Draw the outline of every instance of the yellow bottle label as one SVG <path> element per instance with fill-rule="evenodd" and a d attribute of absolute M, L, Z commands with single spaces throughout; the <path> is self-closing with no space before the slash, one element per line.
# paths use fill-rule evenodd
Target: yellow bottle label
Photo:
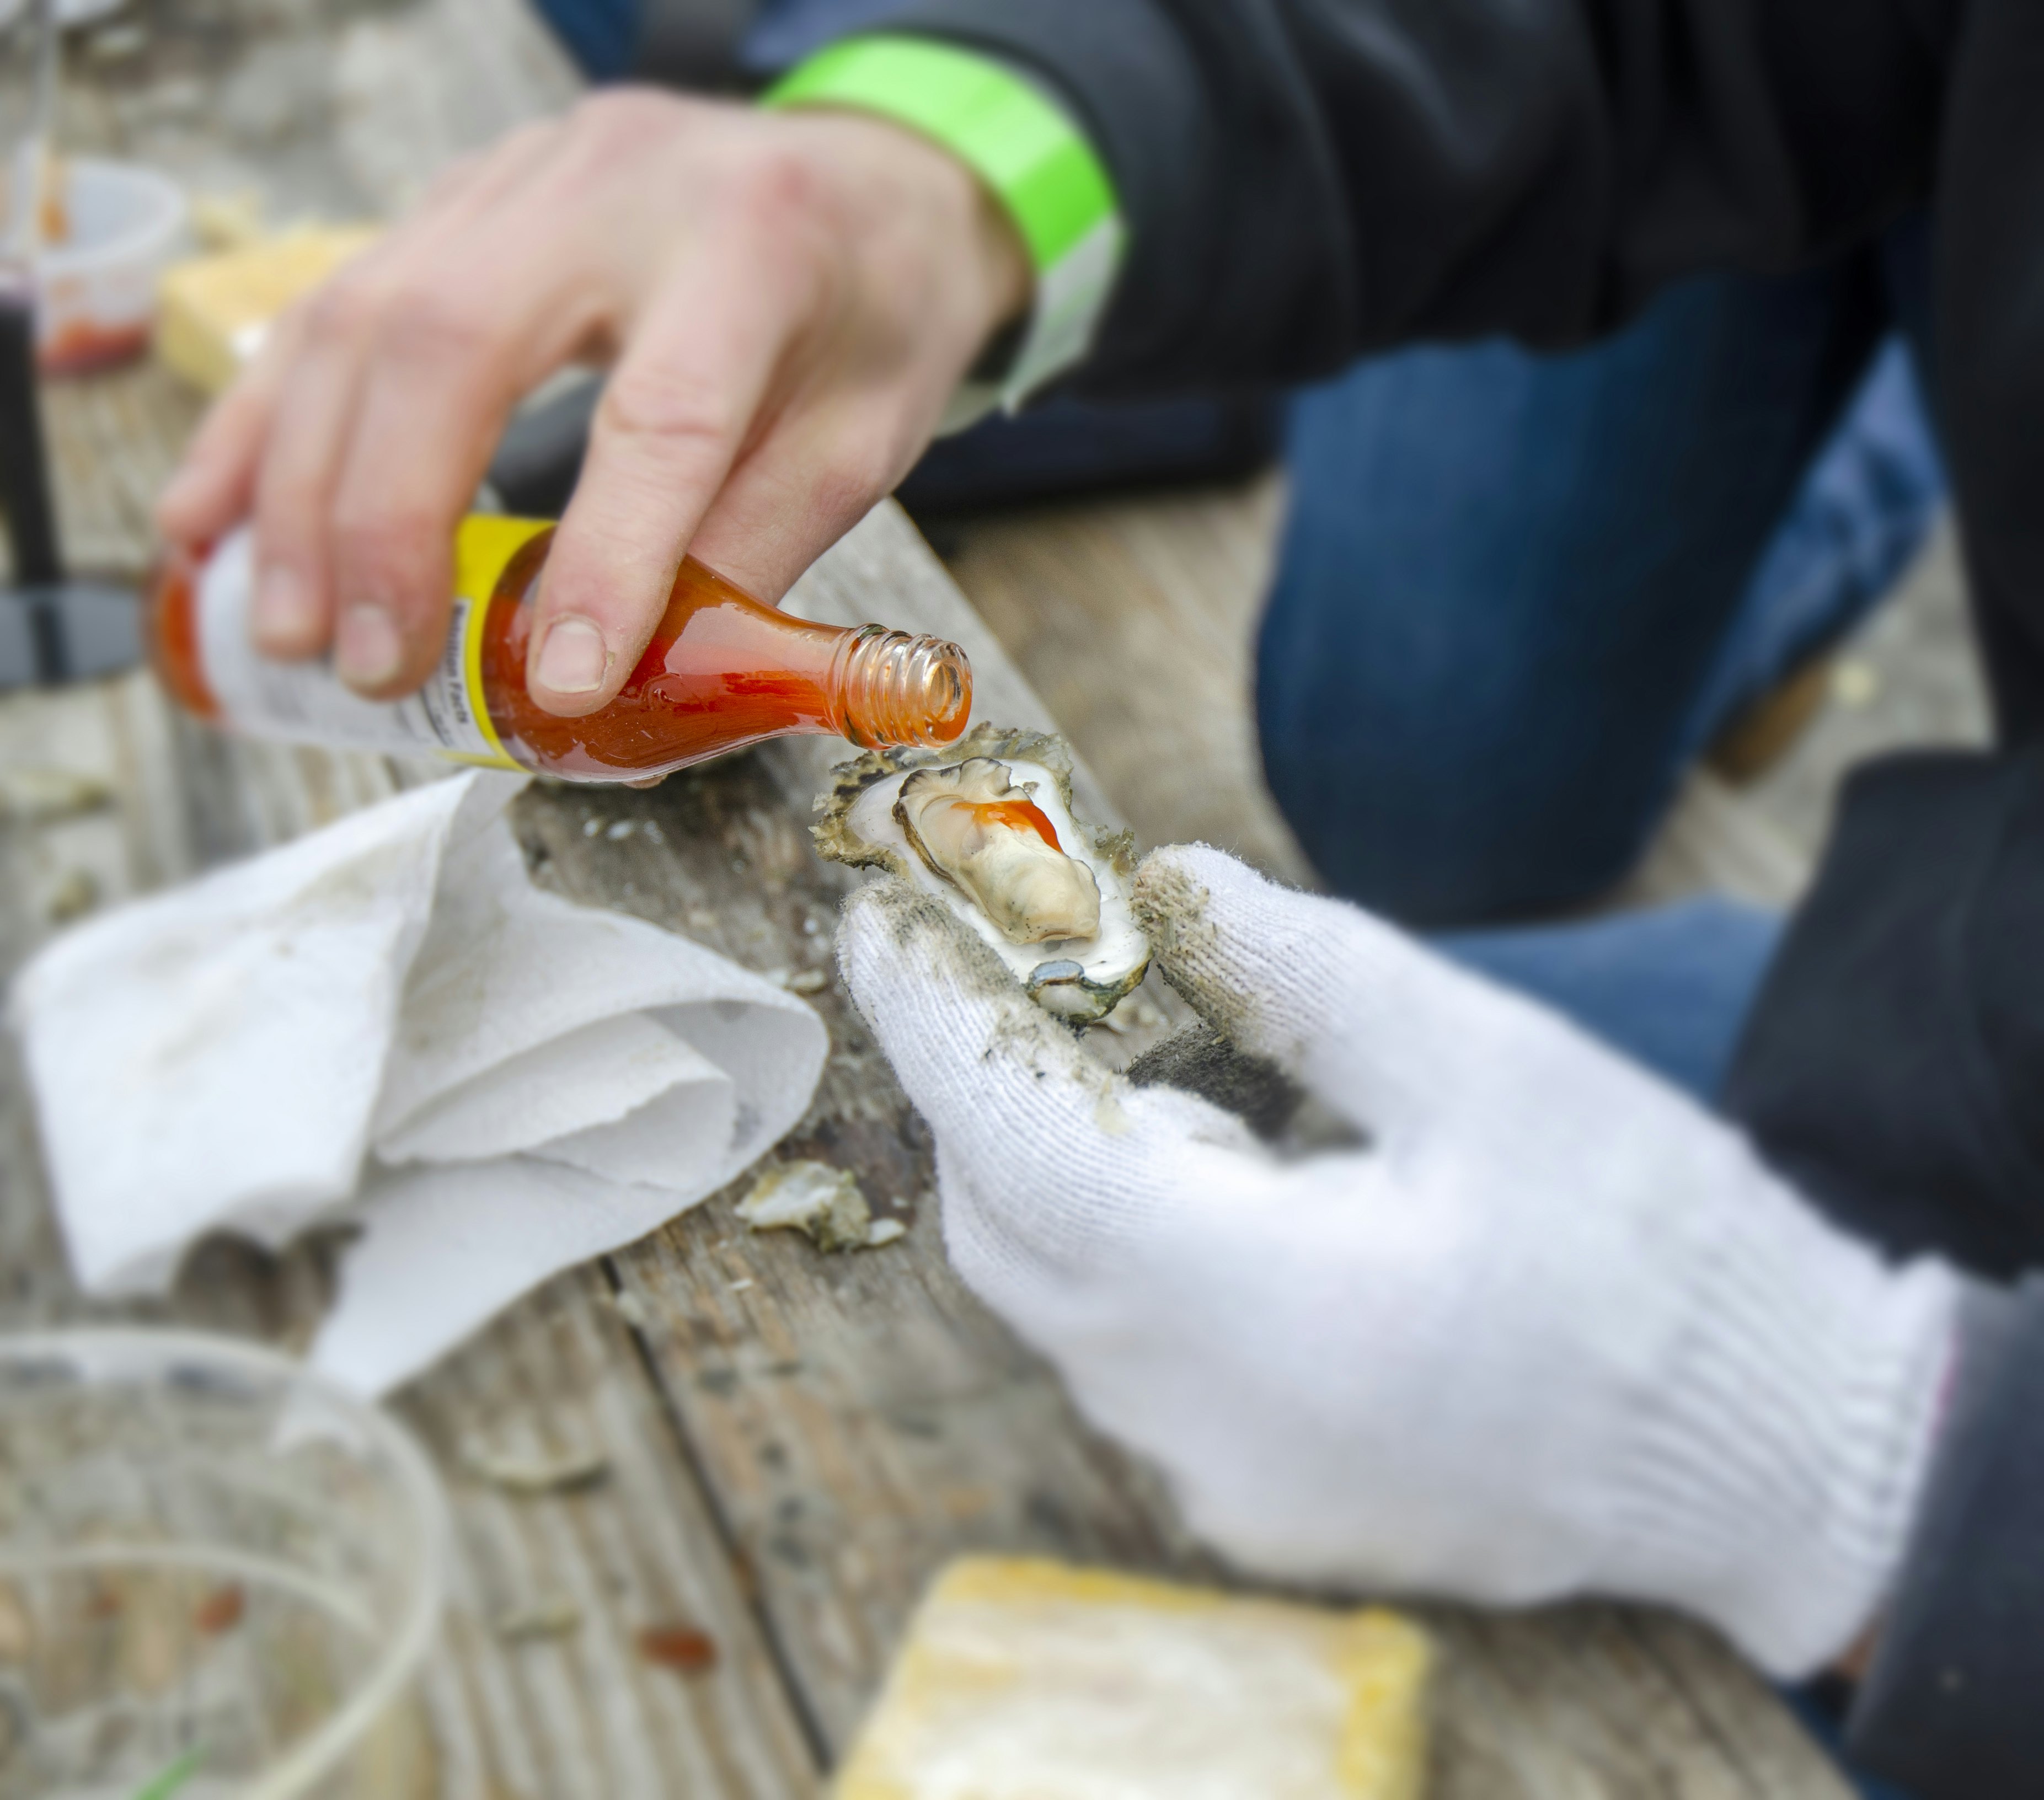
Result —
<path fill-rule="evenodd" d="M 441 659 L 417 693 L 392 703 L 366 700 L 343 685 L 326 660 L 282 663 L 262 656 L 252 647 L 248 617 L 253 583 L 252 543 L 245 530 L 223 540 L 201 575 L 198 588 L 199 640 L 206 678 L 229 724 L 252 735 L 297 742 L 397 752 L 430 752 L 468 763 L 515 770 L 521 767 L 506 752 L 485 705 L 481 657 L 490 601 L 511 557 L 549 525 L 547 521 L 478 516 L 463 521 L 455 543 L 455 592 Z"/>
<path fill-rule="evenodd" d="M 459 689 L 477 733 L 486 747 L 482 754 L 449 750 L 459 760 L 511 768 L 520 767 L 505 752 L 487 708 L 482 674 L 482 650 L 490 601 L 506 566 L 524 545 L 550 527 L 548 521 L 479 514 L 466 518 L 458 529 L 455 544 L 455 616 L 451 620 L 448 648 L 459 654 Z"/>

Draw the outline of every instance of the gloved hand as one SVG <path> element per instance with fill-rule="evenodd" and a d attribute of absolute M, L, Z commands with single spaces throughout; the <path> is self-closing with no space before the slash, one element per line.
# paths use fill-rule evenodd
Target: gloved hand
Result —
<path fill-rule="evenodd" d="M 1162 1467 L 1193 1529 L 1245 1568 L 1274 1577 L 1519 1604 L 1583 1591 L 1668 1603 L 1715 1622 L 1767 1671 L 1799 1675 L 1836 1656 L 1869 1623 L 1898 1564 L 1936 1425 L 1961 1283 L 1935 1262 L 1895 1270 L 1822 1221 L 1758 1161 L 1740 1136 L 1550 1014 L 1450 965 L 1356 908 L 1279 888 L 1216 851 L 1178 846 L 1145 862 L 1136 896 L 1167 977 L 1242 1049 L 1271 1058 L 1368 1134 L 1367 1148 L 1283 1162 L 1228 1114 L 1192 1096 L 1112 1075 L 1021 993 L 986 948 L 903 883 L 869 886 L 848 903 L 839 950 L 847 985 L 934 1136 L 947 1247 L 962 1277 L 1060 1371 L 1088 1417 Z"/>

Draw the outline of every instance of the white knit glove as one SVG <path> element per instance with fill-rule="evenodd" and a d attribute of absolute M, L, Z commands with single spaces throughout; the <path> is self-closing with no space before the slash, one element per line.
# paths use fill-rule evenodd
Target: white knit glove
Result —
<path fill-rule="evenodd" d="M 1108 1073 L 936 904 L 895 881 L 866 888 L 847 904 L 840 955 L 848 986 L 936 1138 L 946 1245 L 962 1278 L 1061 1372 L 1087 1416 L 1162 1467 L 1193 1529 L 1244 1568 L 1269 1576 L 1520 1604 L 1586 1591 L 1674 1605 L 1716 1623 L 1769 1672 L 1796 1676 L 1835 1657 L 1870 1621 L 1896 1570 L 1934 1433 L 1961 1283 L 1933 1261 L 1896 1271 L 1823 1222 L 1757 1161 L 1741 1136 L 1549 1013 L 1450 965 L 1355 908 L 1279 888 L 1217 851 L 1176 846 L 1143 865 L 1137 899 L 1172 982 L 1243 1048 L 1272 1059 L 1368 1134 L 1370 1147 L 1283 1162 L 1215 1106 Z"/>

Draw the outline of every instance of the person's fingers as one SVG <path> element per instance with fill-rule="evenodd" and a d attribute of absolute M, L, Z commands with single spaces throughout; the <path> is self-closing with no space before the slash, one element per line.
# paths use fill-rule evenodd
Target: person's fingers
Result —
<path fill-rule="evenodd" d="M 548 153 L 542 134 L 514 142 L 478 171 L 430 232 L 410 228 L 344 270 L 304 309 L 272 414 L 256 483 L 256 616 L 265 648 L 275 641 L 265 624 L 299 613 L 331 631 L 336 672 L 365 696 L 390 699 L 416 688 L 440 654 L 450 599 L 452 535 L 517 392 L 566 346 L 560 296 L 578 259 L 547 254 L 576 227 L 518 215 L 519 170 Z"/>
<path fill-rule="evenodd" d="M 1166 846 L 1147 857 L 1137 872 L 1134 902 L 1168 981 L 1240 1048 L 1270 1057 L 1358 1125 L 1381 1138 L 1439 1114 L 1466 1085 L 1466 1072 L 1493 1057 L 1502 1042 L 1519 1046 L 1529 1023 L 1526 1008 L 1355 906 L 1282 888 L 1222 852 L 1198 845 Z"/>
<path fill-rule="evenodd" d="M 849 991 L 911 1099 L 939 1137 L 969 1157 L 1027 1158 L 1079 1088 L 1092 1096 L 1105 1091 L 1108 1072 L 1085 1057 L 1070 1033 L 1030 1000 L 997 957 L 935 899 L 901 879 L 889 877 L 862 887 L 846 901 L 836 941 L 840 967 Z"/>
<path fill-rule="evenodd" d="M 336 670 L 351 685 L 368 693 L 386 688 L 401 669 L 404 652 L 395 633 L 379 619 L 337 606 L 329 558 L 330 504 L 360 397 L 363 374 L 381 323 L 391 258 L 372 254 L 346 269 L 308 303 L 294 326 L 297 340 L 279 383 L 255 485 L 255 601 L 259 642 L 266 646 L 302 632 L 317 645 L 331 635 Z"/>
<path fill-rule="evenodd" d="M 486 149 L 459 157 L 440 171 L 402 228 L 409 232 L 422 225 L 437 228 L 451 217 L 472 215 L 520 188 L 558 152 L 566 125 L 562 120 L 549 118 L 521 125 Z"/>
<path fill-rule="evenodd" d="M 899 483 L 927 440 L 930 421 L 897 394 L 855 393 L 835 395 L 814 406 L 790 406 L 766 436 L 743 453 L 690 542 L 690 554 L 763 600 L 778 601 L 809 566 Z"/>
<path fill-rule="evenodd" d="M 606 386 L 593 424 L 581 477 L 551 547 L 537 599 L 528 674 L 528 688 L 540 706 L 565 716 L 586 714 L 609 702 L 632 670 L 664 608 L 676 570 L 700 522 L 762 417 L 774 378 L 824 297 L 814 248 L 766 184 L 734 182 L 721 211 L 636 325 L 631 345 Z"/>
<path fill-rule="evenodd" d="M 159 532 L 171 542 L 190 547 L 216 539 L 244 517 L 252 501 L 257 457 L 266 432 L 274 395 L 274 377 L 265 385 L 244 376 L 214 405 L 186 451 L 178 468 L 156 500 L 154 520 Z"/>
<path fill-rule="evenodd" d="M 330 508 L 329 577 L 342 616 L 340 643 L 372 613 L 399 648 L 394 667 L 350 675 L 363 691 L 382 697 L 409 691 L 425 677 L 442 651 L 452 589 L 451 544 L 518 395 L 571 356 L 591 328 L 586 293 L 551 259 L 498 230 L 482 229 L 458 238 L 438 258 L 414 261 L 388 295 L 372 354 L 363 368 L 348 443 L 336 475 Z"/>
<path fill-rule="evenodd" d="M 839 964 L 847 988 L 904 1088 L 952 1161 L 1004 1222 L 1001 1227 L 1055 1259 L 1076 1241 L 1135 1240 L 1182 1198 L 1174 1161 L 1250 1145 L 1241 1123 L 1189 1095 L 1162 1088 L 1137 1088 L 1085 1054 L 1071 1030 L 1030 1001 L 997 957 L 934 898 L 898 879 L 871 883 L 847 900 L 838 938 Z"/>
<path fill-rule="evenodd" d="M 155 520 L 160 534 L 186 547 L 216 539 L 246 519 L 255 505 L 256 470 L 283 378 L 297 351 L 306 315 L 303 307 L 291 309 L 275 322 L 262 350 L 209 411 L 156 502 Z M 509 179 L 518 178 L 548 151 L 549 128 L 527 127 L 490 151 L 464 157 L 440 173 L 406 230 L 475 203 Z M 256 621 L 259 639 L 275 654 L 304 654 L 322 647 L 317 643 L 296 649 L 267 639 L 290 635 L 282 631 L 267 631 L 259 608 Z"/>
<path fill-rule="evenodd" d="M 706 551 L 739 580 L 772 598 L 898 477 L 928 432 L 950 375 L 1027 278 L 1019 252 L 966 259 L 982 281 L 940 282 L 956 240 L 982 250 L 983 198 L 953 163 L 912 136 L 862 121 L 763 121 L 738 109 L 628 94 L 588 102 L 563 121 L 525 132 L 440 182 L 416 219 L 349 267 L 283 328 L 290 344 L 224 407 L 163 504 L 166 529 L 186 541 L 224 531 L 244 508 L 255 512 L 256 637 L 272 653 L 308 654 L 332 643 L 336 673 L 359 692 L 386 699 L 415 686 L 441 647 L 451 532 L 517 391 L 573 355 L 623 352 L 593 426 L 581 484 L 555 538 L 538 596 L 527 678 L 537 703 L 565 716 L 593 712 L 616 695 L 663 611 L 676 566 L 707 517 Z"/>
<path fill-rule="evenodd" d="M 373 346 L 389 271 L 402 267 L 417 246 L 440 241 L 463 220 L 505 199 L 553 153 L 560 127 L 551 121 L 526 128 L 444 173 L 412 219 L 336 277 L 323 293 L 279 319 L 259 355 L 209 413 L 156 505 L 156 524 L 167 539 L 190 547 L 209 542 L 257 514 L 259 570 L 250 623 L 258 647 L 268 654 L 296 658 L 325 650 L 332 635 L 333 577 L 320 512 L 348 448 L 355 378 Z M 342 656 L 344 671 L 354 679 L 385 660 L 373 631 L 364 655 Z"/>
<path fill-rule="evenodd" d="M 215 540 L 245 519 L 253 505 L 258 461 L 293 344 L 290 331 L 281 326 L 259 355 L 209 409 L 156 504 L 157 530 L 169 541 L 190 549 Z"/>

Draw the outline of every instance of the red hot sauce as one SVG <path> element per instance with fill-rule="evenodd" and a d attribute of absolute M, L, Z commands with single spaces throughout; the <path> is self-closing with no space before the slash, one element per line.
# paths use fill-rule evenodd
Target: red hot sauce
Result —
<path fill-rule="evenodd" d="M 793 734 L 836 735 L 860 746 L 951 743 L 962 733 L 971 708 L 970 664 L 955 644 L 871 625 L 844 629 L 803 622 L 763 603 L 693 558 L 685 558 L 648 645 L 614 700 L 585 718 L 563 719 L 539 708 L 524 685 L 535 593 L 553 530 L 544 522 L 475 517 L 464 522 L 456 543 L 457 594 L 445 654 L 419 693 L 390 704 L 366 701 L 344 688 L 324 661 L 280 664 L 259 655 L 248 640 L 249 551 L 245 533 L 226 541 L 200 565 L 175 559 L 160 575 L 153 598 L 151 638 L 156 666 L 167 690 L 191 711 L 255 735 L 390 750 L 422 750 L 586 782 L 645 779 L 768 738 Z M 1055 841 L 1041 815 L 1030 826 Z"/>

